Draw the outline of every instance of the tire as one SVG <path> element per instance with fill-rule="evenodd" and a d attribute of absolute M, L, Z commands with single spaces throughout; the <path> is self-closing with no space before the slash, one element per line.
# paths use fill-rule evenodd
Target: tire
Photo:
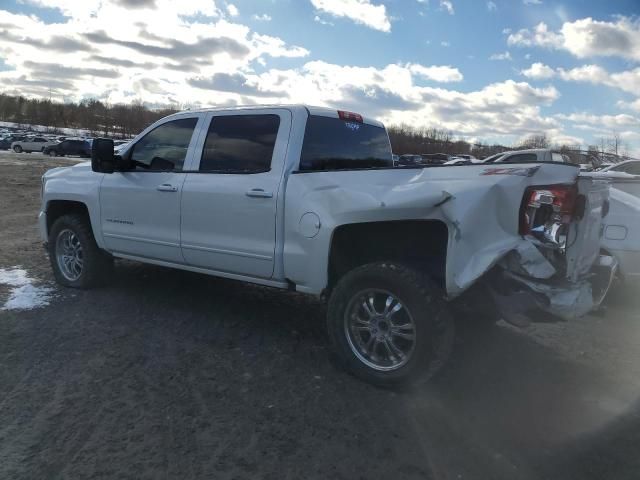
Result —
<path fill-rule="evenodd" d="M 22 153 L 23 151 L 22 147 L 19 145 L 17 145 L 13 147 L 14 152 L 17 153 Z"/>
<path fill-rule="evenodd" d="M 49 150 L 48 155 L 51 157 L 56 157 L 58 156 L 56 151 L 53 149 L 51 150 Z"/>
<path fill-rule="evenodd" d="M 329 299 L 327 318 L 328 334 L 337 357 L 340 362 L 349 372 L 366 381 L 379 386 L 392 387 L 426 382 L 444 365 L 452 350 L 454 333 L 454 324 L 439 288 L 426 276 L 403 265 L 387 262 L 380 262 L 361 266 L 348 273 L 338 282 Z M 377 323 L 374 327 L 365 304 L 372 294 Z M 413 336 L 413 342 L 404 338 L 408 334 Z M 385 311 L 391 311 L 390 315 L 384 317 Z M 401 308 L 393 313 L 399 303 Z M 365 351 L 374 352 L 370 356 Z M 395 300 L 389 303 L 391 296 Z M 395 349 L 389 344 L 389 338 Z"/>
<path fill-rule="evenodd" d="M 52 225 L 49 236 L 48 251 L 51 264 L 56 281 L 63 286 L 82 289 L 86 289 L 102 285 L 112 272 L 113 268 L 113 258 L 98 247 L 96 243 L 87 217 L 79 214 L 68 214 L 60 217 Z M 76 249 L 80 248 L 81 267 L 72 271 L 78 276 L 70 275 L 69 268 L 65 271 L 64 262 L 58 254 L 63 254 L 64 250 L 65 240 L 75 238 L 75 241 L 70 241 Z"/>

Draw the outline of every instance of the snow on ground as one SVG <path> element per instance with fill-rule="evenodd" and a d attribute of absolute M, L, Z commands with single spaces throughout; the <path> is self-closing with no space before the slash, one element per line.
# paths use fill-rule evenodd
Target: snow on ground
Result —
<path fill-rule="evenodd" d="M 59 128 L 55 129 L 51 127 L 40 125 L 30 124 L 26 124 L 10 122 L 0 122 L 0 127 L 11 128 L 25 129 L 38 132 L 45 133 L 51 133 L 55 130 L 57 133 L 62 134 L 69 136 L 90 136 L 90 131 L 85 129 L 67 128 Z"/>
<path fill-rule="evenodd" d="M 35 286 L 33 278 L 29 277 L 27 271 L 18 267 L 14 267 L 9 269 L 0 268 L 0 285 L 6 285 L 10 287 L 9 297 L 0 310 L 25 310 L 43 307 L 48 305 L 52 296 L 53 289 L 49 287 Z"/>

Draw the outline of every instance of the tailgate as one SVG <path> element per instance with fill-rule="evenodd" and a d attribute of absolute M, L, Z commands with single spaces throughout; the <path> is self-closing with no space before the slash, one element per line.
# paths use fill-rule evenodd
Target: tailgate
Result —
<path fill-rule="evenodd" d="M 578 178 L 579 209 L 570 228 L 567 240 L 566 253 L 566 260 L 567 264 L 566 271 L 567 279 L 574 282 L 588 273 L 600 255 L 601 240 L 603 225 L 603 218 L 608 210 L 609 194 L 609 181 L 582 176 Z"/>

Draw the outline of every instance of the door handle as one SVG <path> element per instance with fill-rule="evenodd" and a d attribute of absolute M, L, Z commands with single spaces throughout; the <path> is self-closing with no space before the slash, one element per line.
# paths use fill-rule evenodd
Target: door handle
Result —
<path fill-rule="evenodd" d="M 270 198 L 274 197 L 272 192 L 268 192 L 262 189 L 256 188 L 247 190 L 246 195 L 250 197 L 263 198 Z"/>
<path fill-rule="evenodd" d="M 157 188 L 158 191 L 167 192 L 177 192 L 178 188 L 175 186 L 168 184 L 164 184 L 157 186 Z"/>

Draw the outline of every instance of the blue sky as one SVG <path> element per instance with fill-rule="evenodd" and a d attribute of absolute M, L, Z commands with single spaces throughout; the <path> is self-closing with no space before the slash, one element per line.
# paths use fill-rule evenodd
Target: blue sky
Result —
<path fill-rule="evenodd" d="M 0 91 L 68 100 L 96 97 L 112 103 L 142 100 L 152 105 L 172 104 L 181 107 L 259 103 L 308 103 L 351 108 L 391 123 L 444 128 L 465 139 L 514 143 L 530 134 L 547 133 L 555 142 L 588 145 L 617 134 L 630 154 L 640 155 L 640 9 L 638 0 L 590 1 L 512 0 L 262 0 L 211 1 L 205 0 L 4 0 L 0 1 Z"/>

